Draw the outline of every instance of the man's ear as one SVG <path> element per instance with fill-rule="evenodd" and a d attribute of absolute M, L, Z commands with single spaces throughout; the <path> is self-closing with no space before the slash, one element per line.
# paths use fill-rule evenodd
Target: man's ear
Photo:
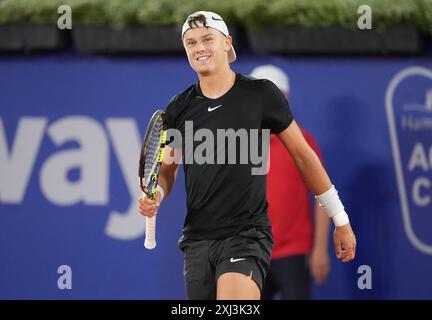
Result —
<path fill-rule="evenodd" d="M 227 36 L 228 37 L 225 37 L 224 45 L 224 49 L 227 53 L 231 48 L 232 44 L 232 38 L 231 36 Z"/>

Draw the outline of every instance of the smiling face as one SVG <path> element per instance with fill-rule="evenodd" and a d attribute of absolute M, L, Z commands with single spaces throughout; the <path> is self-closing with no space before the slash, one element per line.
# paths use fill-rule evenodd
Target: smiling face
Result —
<path fill-rule="evenodd" d="M 226 37 L 216 29 L 204 27 L 196 27 L 188 30 L 183 37 L 183 44 L 185 48 L 190 65 L 194 71 L 201 75 L 208 75 L 216 72 L 219 68 L 229 66 L 228 56 L 227 54 L 231 47 L 232 40 L 230 36 Z"/>

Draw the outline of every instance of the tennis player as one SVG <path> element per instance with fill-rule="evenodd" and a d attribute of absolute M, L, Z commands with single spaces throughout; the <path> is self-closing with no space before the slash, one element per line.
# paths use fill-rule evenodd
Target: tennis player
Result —
<path fill-rule="evenodd" d="M 346 213 L 337 193 L 319 159 L 307 143 L 293 117 L 286 99 L 276 86 L 270 80 L 257 80 L 235 72 L 231 68 L 230 63 L 236 60 L 236 56 L 226 24 L 217 13 L 200 11 L 187 17 L 182 29 L 182 39 L 190 65 L 197 74 L 199 81 L 172 98 L 166 110 L 168 126 L 181 132 L 183 139 L 188 135 L 186 121 L 193 121 L 194 128 L 207 129 L 215 134 L 218 129 L 243 129 L 247 131 L 269 129 L 271 133 L 276 134 L 291 156 L 311 191 L 315 194 L 320 204 L 335 224 L 334 241 L 337 257 L 346 263 L 355 257 L 356 241 Z M 273 241 L 267 210 L 265 175 L 251 175 L 252 164 L 202 164 L 185 162 L 183 166 L 185 173 L 188 211 L 179 245 L 184 254 L 184 273 L 188 299 L 248 299 L 260 299 L 263 286 L 270 264 Z M 179 167 L 178 161 L 162 165 L 158 183 L 158 195 L 155 201 L 143 197 L 139 199 L 139 210 L 142 215 L 150 217 L 156 214 L 161 201 L 171 192 Z M 175 158 L 189 156 L 181 153 L 173 140 L 164 154 Z"/>

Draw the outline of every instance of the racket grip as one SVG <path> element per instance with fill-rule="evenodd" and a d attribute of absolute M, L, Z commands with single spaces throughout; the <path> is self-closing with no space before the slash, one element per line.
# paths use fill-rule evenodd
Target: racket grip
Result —
<path fill-rule="evenodd" d="M 144 246 L 147 249 L 154 249 L 156 246 L 155 232 L 156 224 L 156 216 L 152 216 L 154 217 L 147 217 L 146 220 L 146 232 Z"/>

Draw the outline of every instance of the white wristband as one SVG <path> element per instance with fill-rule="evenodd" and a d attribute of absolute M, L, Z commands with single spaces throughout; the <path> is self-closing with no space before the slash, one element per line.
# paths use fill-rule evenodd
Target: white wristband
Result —
<path fill-rule="evenodd" d="M 345 211 L 340 213 L 339 213 L 333 216 L 332 218 L 335 225 L 337 227 L 343 226 L 349 223 L 349 218 L 346 212 Z"/>
<path fill-rule="evenodd" d="M 160 201 L 161 203 L 164 197 L 164 193 L 165 193 L 163 189 L 160 185 L 157 185 L 156 189 L 160 194 Z"/>
<path fill-rule="evenodd" d="M 344 207 L 338 195 L 338 192 L 332 184 L 332 187 L 327 191 L 315 197 L 321 207 L 322 207 L 329 217 L 333 219 L 335 226 L 339 227 L 345 225 L 349 223 L 349 219 L 347 214 L 344 209 Z"/>

